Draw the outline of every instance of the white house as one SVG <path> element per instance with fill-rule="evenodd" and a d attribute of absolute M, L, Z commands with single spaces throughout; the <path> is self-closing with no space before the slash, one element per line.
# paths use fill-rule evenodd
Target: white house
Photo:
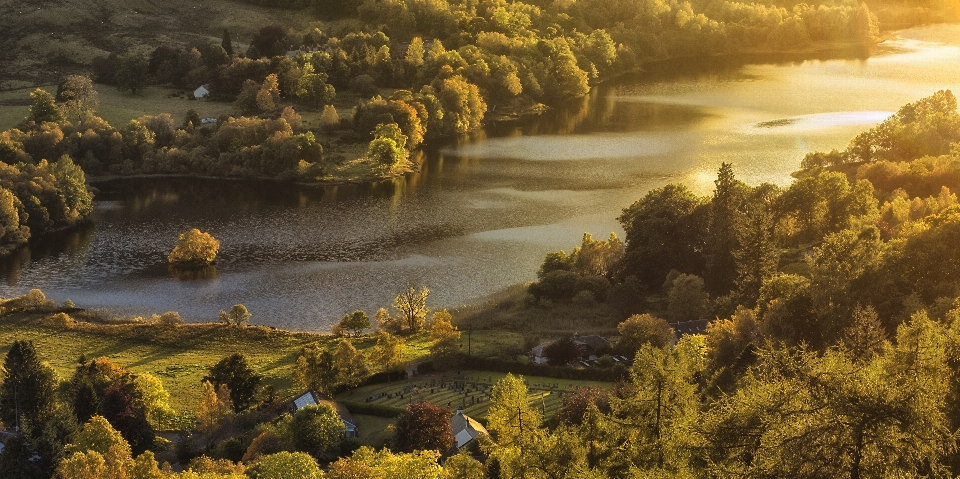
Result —
<path fill-rule="evenodd" d="M 199 99 L 209 97 L 210 91 L 209 89 L 210 85 L 208 84 L 204 84 L 196 89 L 193 94 L 195 98 Z"/>
<path fill-rule="evenodd" d="M 314 405 L 325 404 L 331 406 L 337 413 L 344 425 L 344 437 L 349 438 L 357 437 L 358 433 L 356 423 L 346 407 L 339 403 L 325 398 L 311 390 L 304 393 L 293 400 L 293 406 L 295 411 L 300 409 L 308 405 Z"/>
<path fill-rule="evenodd" d="M 468 446 L 484 437 L 489 438 L 490 436 L 486 429 L 480 423 L 465 415 L 462 409 L 458 409 L 455 414 L 451 417 L 450 422 L 455 440 L 455 449 L 458 450 Z"/>

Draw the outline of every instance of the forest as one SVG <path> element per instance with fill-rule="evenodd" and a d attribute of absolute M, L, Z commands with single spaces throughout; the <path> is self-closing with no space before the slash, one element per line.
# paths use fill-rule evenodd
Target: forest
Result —
<path fill-rule="evenodd" d="M 507 118 L 586 95 L 596 83 L 639 70 L 645 62 L 686 56 L 828 48 L 852 44 L 872 45 L 879 40 L 879 22 L 865 3 L 848 2 L 826 5 L 799 4 L 790 8 L 738 2 L 616 2 L 605 0 L 576 2 L 372 1 L 360 2 L 281 3 L 281 7 L 306 9 L 327 20 L 356 12 L 357 18 L 333 21 L 327 31 L 316 27 L 299 30 L 278 25 L 262 25 L 242 51 L 227 30 L 219 41 L 153 45 L 149 54 L 122 51 L 96 57 L 83 73 L 61 78 L 53 102 L 49 92 L 33 91 L 31 113 L 18 127 L 0 133 L 0 161 L 10 164 L 52 161 L 66 154 L 88 174 L 182 174 L 228 177 L 260 177 L 310 181 L 329 179 L 337 167 L 359 155 L 373 176 L 392 176 L 416 167 L 408 157 L 422 142 L 479 128 L 489 112 Z M 211 101 L 233 102 L 239 115 L 224 115 L 208 125 L 192 110 L 181 120 L 161 111 L 114 126 L 98 117 L 95 83 L 135 95 L 152 84 L 189 92 L 203 84 Z M 296 110 L 321 113 L 318 127 L 304 128 Z M 359 99 L 348 108 L 332 106 L 337 93 L 347 91 Z M 366 147 L 343 154 L 324 155 L 324 145 L 329 149 L 358 144 Z"/>

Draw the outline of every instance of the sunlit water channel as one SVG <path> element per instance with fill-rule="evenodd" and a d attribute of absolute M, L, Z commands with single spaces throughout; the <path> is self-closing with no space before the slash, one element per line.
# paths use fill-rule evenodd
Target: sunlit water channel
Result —
<path fill-rule="evenodd" d="M 347 311 L 389 306 L 395 293 L 408 284 L 427 284 L 434 307 L 449 307 L 470 302 L 514 283 L 532 280 L 545 252 L 576 246 L 585 230 L 602 237 L 621 230 L 616 219 L 621 210 L 650 190 L 670 182 L 684 182 L 700 194 L 709 194 L 719 163 L 733 162 L 738 177 L 750 183 L 787 183 L 806 151 L 840 149 L 857 133 L 884 119 L 902 105 L 946 88 L 960 91 L 960 25 L 944 25 L 907 30 L 872 52 L 836 52 L 816 59 L 751 63 L 744 60 L 686 61 L 655 65 L 642 74 L 596 89 L 589 98 L 518 122 L 494 124 L 474 134 L 424 150 L 422 172 L 379 184 L 315 188 L 260 182 L 175 179 L 139 179 L 99 183 L 92 225 L 42 239 L 2 262 L 0 296 L 9 297 L 37 287 L 59 302 L 69 298 L 80 306 L 137 314 L 177 310 L 190 321 L 211 320 L 235 303 L 244 303 L 254 315 L 251 322 L 298 330 L 323 331 Z M 190 278 L 176 275 L 167 269 L 166 258 L 178 234 L 189 227 L 200 227 L 222 241 L 215 274 Z"/>

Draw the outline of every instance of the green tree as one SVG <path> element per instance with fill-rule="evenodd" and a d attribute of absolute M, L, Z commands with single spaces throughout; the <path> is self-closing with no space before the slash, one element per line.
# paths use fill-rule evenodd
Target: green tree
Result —
<path fill-rule="evenodd" d="M 139 393 L 146 415 L 148 421 L 157 429 L 163 429 L 163 424 L 169 424 L 176 414 L 169 404 L 170 395 L 164 387 L 162 382 L 154 376 L 148 373 L 140 373 L 134 379 L 134 383 Z"/>
<path fill-rule="evenodd" d="M 239 413 L 247 410 L 256 405 L 258 394 L 262 380 L 262 376 L 254 371 L 249 365 L 246 356 L 242 353 L 235 353 L 222 359 L 209 370 L 209 375 L 204 377 L 203 381 L 208 381 L 215 387 L 225 385 L 229 388 L 234 410 Z"/>
<path fill-rule="evenodd" d="M 737 271 L 737 262 L 734 254 L 740 247 L 738 232 L 743 221 L 742 209 L 748 187 L 735 178 L 732 163 L 722 163 L 715 181 L 715 188 L 710 207 L 709 238 L 708 244 L 709 252 L 704 281 L 708 291 L 718 295 L 726 294 L 733 289 Z"/>
<path fill-rule="evenodd" d="M 763 281 L 776 273 L 779 260 L 779 251 L 774 239 L 775 216 L 774 203 L 780 191 L 775 185 L 763 184 L 751 190 L 746 206 L 745 216 L 737 233 L 739 245 L 733 254 L 736 261 L 737 277 L 736 281 L 738 296 L 743 304 L 751 307 L 756 304 Z"/>
<path fill-rule="evenodd" d="M 704 318 L 707 312 L 709 296 L 704 290 L 704 283 L 702 279 L 694 275 L 683 274 L 674 279 L 668 293 L 668 312 L 670 319 L 676 322 L 692 321 Z"/>
<path fill-rule="evenodd" d="M 398 419 L 395 427 L 394 444 L 396 450 L 400 452 L 412 452 L 422 450 L 434 450 L 442 453 L 447 451 L 454 442 L 454 438 L 450 422 L 451 412 L 449 408 L 439 406 L 422 400 L 416 403 L 408 404 Z"/>
<path fill-rule="evenodd" d="M 521 422 L 524 435 L 529 433 L 538 428 L 541 422 L 541 414 L 539 410 L 531 407 L 527 398 L 528 391 L 522 376 L 515 376 L 509 373 L 495 384 L 491 392 L 491 406 L 487 415 L 487 428 L 496 434 L 497 443 L 503 446 L 512 446 L 521 444 L 524 440 L 520 426 Z"/>
<path fill-rule="evenodd" d="M 64 122 L 65 118 L 63 113 L 60 108 L 56 105 L 55 97 L 48 92 L 40 88 L 36 88 L 30 95 L 32 102 L 27 119 L 38 124 L 48 122 L 60 124 Z"/>
<path fill-rule="evenodd" d="M 369 316 L 363 310 L 357 310 L 352 313 L 344 315 L 339 324 L 344 330 L 351 331 L 356 336 L 360 336 L 364 330 L 369 329 L 371 325 Z"/>
<path fill-rule="evenodd" d="M 482 123 L 487 107 L 486 103 L 481 95 L 477 86 L 469 82 L 459 74 L 440 81 L 437 90 L 437 95 L 442 105 L 444 113 L 442 127 L 444 132 L 448 134 L 463 133 L 479 127 Z"/>
<path fill-rule="evenodd" d="M 841 350 L 831 349 L 821 354 L 801 349 L 764 351 L 762 364 L 744 387 L 721 401 L 706 418 L 704 429 L 711 445 L 710 461 L 727 474 L 744 474 L 768 477 L 882 477 L 948 474 L 943 463 L 944 452 L 957 447 L 945 414 L 948 383 L 942 379 L 948 370 L 943 345 L 945 330 L 922 314 L 918 314 L 898 329 L 896 347 L 867 361 L 854 361 Z"/>
<path fill-rule="evenodd" d="M 337 387 L 344 386 L 350 388 L 354 388 L 361 383 L 369 376 L 369 372 L 364 360 L 363 353 L 357 350 L 350 341 L 341 339 L 338 343 L 332 355 L 332 367 L 335 372 L 335 383 Z"/>
<path fill-rule="evenodd" d="M 168 262 L 175 265 L 207 265 L 213 263 L 219 248 L 220 244 L 213 236 L 208 233 L 202 232 L 195 228 L 193 228 L 179 235 L 177 244 L 168 257 Z"/>
<path fill-rule="evenodd" d="M 73 162 L 69 155 L 63 155 L 53 166 L 52 170 L 59 195 L 62 199 L 64 208 L 63 220 L 64 224 L 73 225 L 88 217 L 93 212 L 93 196 L 90 190 L 86 185 L 85 173 L 81 167 Z"/>
<path fill-rule="evenodd" d="M 344 425 L 336 411 L 330 406 L 326 404 L 308 405 L 298 410 L 294 415 L 290 427 L 294 445 L 298 451 L 306 452 L 315 458 L 326 457 L 339 449 L 341 439 L 343 435 Z"/>
<path fill-rule="evenodd" d="M 118 447 L 128 455 L 132 455 L 129 443 L 124 438 L 104 417 L 96 415 L 84 424 L 71 443 L 66 448 L 66 452 L 69 454 L 80 452 L 94 451 L 105 455 L 111 448 Z"/>
<path fill-rule="evenodd" d="M 625 443 L 624 453 L 632 464 L 641 469 L 653 469 L 676 475 L 691 471 L 693 448 L 698 445 L 697 429 L 700 399 L 696 378 L 704 369 L 706 349 L 701 337 L 685 336 L 674 348 L 659 348 L 646 344 L 640 347 L 630 371 L 630 388 L 625 397 L 611 397 L 613 417 L 622 419 L 617 420 L 620 437 L 611 438 L 613 443 Z"/>
<path fill-rule="evenodd" d="M 314 458 L 304 452 L 294 452 L 282 451 L 277 453 L 264 456 L 257 465 L 257 479 L 323 479 L 325 476 Z"/>
<path fill-rule="evenodd" d="M 616 346 L 618 352 L 629 357 L 633 357 L 643 344 L 648 344 L 661 348 L 673 344 L 675 337 L 674 332 L 667 321 L 645 313 L 632 315 L 617 326 L 620 338 Z"/>
<path fill-rule="evenodd" d="M 380 365 L 383 371 L 389 374 L 395 372 L 402 372 L 406 366 L 403 353 L 403 342 L 401 338 L 384 331 L 377 333 L 377 341 L 371 354 L 371 363 Z"/>
<path fill-rule="evenodd" d="M 697 197 L 684 186 L 672 184 L 650 192 L 643 198 L 624 210 L 618 219 L 626 232 L 626 245 L 624 261 L 624 274 L 634 275 L 646 286 L 652 288 L 659 287 L 670 270 L 675 269 L 695 273 L 703 270 L 706 235 L 704 226 L 707 222 L 703 199 Z"/>
<path fill-rule="evenodd" d="M 0 389 L 0 418 L 7 427 L 22 428 L 29 424 L 32 428 L 32 433 L 40 434 L 42 425 L 54 414 L 56 400 L 55 392 L 57 383 L 55 374 L 50 366 L 40 361 L 32 341 L 18 340 L 12 344 L 4 359 Z"/>
<path fill-rule="evenodd" d="M 324 109 L 324 113 L 327 113 L 324 105 L 328 105 L 335 99 L 336 93 L 334 86 L 327 83 L 328 76 L 324 73 L 317 73 L 311 63 L 306 63 L 302 69 L 302 73 L 298 81 L 296 92 L 297 97 L 308 106 L 317 110 Z"/>
<path fill-rule="evenodd" d="M 407 136 L 403 134 L 396 123 L 391 123 L 385 124 L 381 123 L 376 126 L 373 132 L 374 138 L 368 146 L 367 157 L 375 161 L 386 168 L 393 168 L 402 164 L 408 158 L 408 153 L 406 149 Z"/>
<path fill-rule="evenodd" d="M 433 321 L 430 327 L 430 343 L 431 360 L 436 367 L 455 367 L 458 358 L 459 348 L 460 331 L 452 323 L 452 316 L 446 309 L 433 313 Z"/>
<path fill-rule="evenodd" d="M 447 459 L 443 466 L 443 479 L 487 479 L 486 471 L 482 463 L 473 458 L 468 451 L 464 450 Z"/>
<path fill-rule="evenodd" d="M 247 325 L 252 315 L 243 304 L 238 304 L 233 306 L 232 306 L 228 312 L 221 310 L 219 316 L 220 321 L 227 325 L 242 326 Z"/>
<path fill-rule="evenodd" d="M 232 40 L 229 31 L 224 28 L 222 37 L 221 46 L 228 56 L 232 57 L 234 53 L 233 49 Z"/>
<path fill-rule="evenodd" d="M 311 343 L 301 348 L 293 366 L 292 377 L 295 383 L 302 389 L 311 389 L 324 394 L 332 395 L 336 387 L 336 370 L 333 365 L 333 357 L 331 353 L 317 343 Z"/>
<path fill-rule="evenodd" d="M 405 330 L 409 333 L 414 333 L 418 332 L 424 328 L 427 316 L 430 311 L 426 305 L 426 299 L 429 294 L 429 290 L 426 286 L 422 286 L 419 290 L 414 286 L 411 285 L 405 290 L 399 293 L 394 300 L 393 307 L 400 315 L 399 319 Z"/>
<path fill-rule="evenodd" d="M 133 54 L 122 57 L 116 72 L 115 80 L 119 91 L 130 91 L 134 96 L 148 84 L 149 68 L 149 63 L 146 57 L 141 54 Z"/>

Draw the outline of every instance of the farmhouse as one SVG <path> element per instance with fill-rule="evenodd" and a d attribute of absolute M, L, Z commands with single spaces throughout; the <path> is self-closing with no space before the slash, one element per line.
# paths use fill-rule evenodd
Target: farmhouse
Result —
<path fill-rule="evenodd" d="M 336 411 L 344 425 L 344 437 L 349 438 L 357 437 L 358 433 L 356 423 L 349 411 L 346 407 L 341 404 L 315 392 L 316 391 L 309 390 L 299 396 L 292 401 L 292 406 L 295 411 L 300 409 L 308 405 L 314 405 L 325 404 L 330 406 Z"/>

